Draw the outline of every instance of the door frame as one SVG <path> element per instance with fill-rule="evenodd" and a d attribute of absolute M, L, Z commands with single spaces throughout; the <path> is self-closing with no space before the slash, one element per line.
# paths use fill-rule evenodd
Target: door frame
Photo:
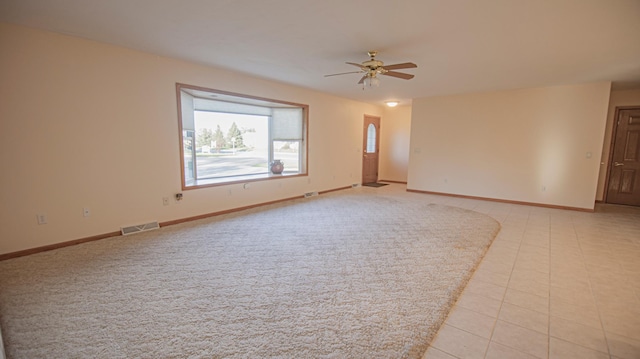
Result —
<path fill-rule="evenodd" d="M 618 129 L 618 119 L 620 111 L 625 110 L 640 110 L 639 104 L 634 106 L 616 106 L 613 119 L 613 123 L 612 130 L 610 136 L 610 141 L 609 154 L 607 164 L 607 170 L 604 183 L 603 194 L 603 203 L 609 203 L 608 200 L 609 186 L 610 178 L 613 167 L 613 158 L 617 131 Z"/>

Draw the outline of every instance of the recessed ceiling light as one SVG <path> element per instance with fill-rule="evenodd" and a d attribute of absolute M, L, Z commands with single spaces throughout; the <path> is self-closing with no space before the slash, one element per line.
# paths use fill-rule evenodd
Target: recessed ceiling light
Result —
<path fill-rule="evenodd" d="M 400 103 L 396 101 L 388 101 L 387 100 L 386 105 L 390 107 L 394 107 L 398 105 Z"/>

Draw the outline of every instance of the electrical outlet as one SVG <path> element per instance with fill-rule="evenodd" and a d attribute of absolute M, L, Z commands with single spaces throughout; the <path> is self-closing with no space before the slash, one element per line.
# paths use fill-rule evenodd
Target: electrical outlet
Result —
<path fill-rule="evenodd" d="M 37 214 L 37 223 L 40 225 L 47 224 L 47 218 L 46 214 Z"/>
<path fill-rule="evenodd" d="M 83 216 L 85 217 L 89 217 L 91 214 L 91 212 L 89 208 L 85 207 L 84 209 L 83 207 Z"/>
<path fill-rule="evenodd" d="M 162 198 L 163 204 L 164 206 L 168 206 L 169 204 L 169 199 L 168 197 L 164 197 Z"/>

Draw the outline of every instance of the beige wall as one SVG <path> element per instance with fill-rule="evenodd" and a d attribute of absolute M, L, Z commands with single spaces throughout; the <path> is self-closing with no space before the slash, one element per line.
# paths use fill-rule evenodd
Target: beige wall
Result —
<path fill-rule="evenodd" d="M 601 158 L 601 169 L 598 181 L 597 200 L 601 201 L 604 200 L 605 182 L 608 171 L 611 141 L 616 107 L 627 106 L 640 106 L 640 90 L 611 91 L 611 93 L 608 111 L 605 135 Z"/>
<path fill-rule="evenodd" d="M 384 112 L 381 122 L 381 133 L 379 179 L 384 180 L 402 182 L 407 182 L 409 151 L 409 147 L 411 116 L 411 105 L 405 105 L 392 108 L 387 108 Z"/>
<path fill-rule="evenodd" d="M 232 72 L 130 50 L 106 44 L 0 23 L 0 152 L 2 168 L 0 179 L 0 254 L 117 231 L 119 227 L 155 220 L 162 222 L 300 195 L 306 192 L 337 188 L 361 182 L 362 121 L 364 113 L 383 117 L 383 107 L 353 101 Z M 170 197 L 181 191 L 176 98 L 175 86 L 178 82 L 310 105 L 309 176 L 257 182 L 245 190 L 241 184 L 186 191 L 182 202 L 163 206 L 161 197 Z M 39 212 L 48 215 L 48 225 L 38 225 L 35 218 Z M 91 217 L 83 218 L 82 207 L 91 208 Z"/>
<path fill-rule="evenodd" d="M 441 97 L 414 99 L 411 123 L 411 149 L 409 165 L 408 188 L 419 190 L 588 209 L 592 209 L 594 205 L 610 90 L 610 82 L 569 86 L 563 86 Z"/>

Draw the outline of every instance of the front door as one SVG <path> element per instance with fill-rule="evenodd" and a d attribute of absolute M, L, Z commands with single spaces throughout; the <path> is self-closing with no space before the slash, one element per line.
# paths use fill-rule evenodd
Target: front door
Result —
<path fill-rule="evenodd" d="M 362 183 L 375 183 L 378 179 L 378 168 L 379 146 L 380 118 L 365 115 L 364 119 L 363 148 L 363 164 Z"/>
<path fill-rule="evenodd" d="M 609 177 L 606 202 L 609 203 L 640 206 L 640 108 L 616 109 L 616 123 L 614 123 L 614 134 L 612 152 L 609 171 Z"/>

